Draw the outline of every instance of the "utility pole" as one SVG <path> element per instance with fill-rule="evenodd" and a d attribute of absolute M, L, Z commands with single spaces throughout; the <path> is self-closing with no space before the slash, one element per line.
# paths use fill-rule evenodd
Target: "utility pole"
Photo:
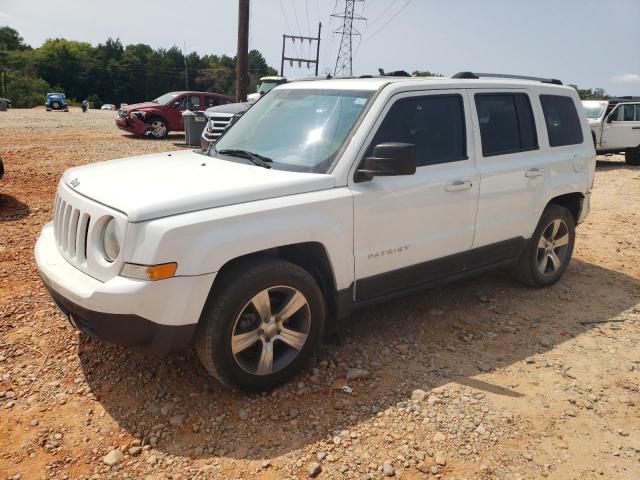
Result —
<path fill-rule="evenodd" d="M 334 76 L 353 76 L 353 43 L 352 39 L 354 35 L 360 35 L 360 33 L 354 26 L 354 20 L 366 20 L 365 17 L 355 14 L 355 6 L 356 2 L 364 2 L 364 0 L 345 0 L 345 4 L 344 13 L 335 13 L 331 16 L 343 20 L 342 26 L 333 33 L 341 35 L 341 41 L 334 71 Z"/>
<path fill-rule="evenodd" d="M 0 97 L 8 97 L 7 86 L 7 69 L 5 65 L 8 52 L 0 49 Z M 4 45 L 0 45 L 0 48 L 4 48 Z"/>
<path fill-rule="evenodd" d="M 280 76 L 284 76 L 284 65 L 285 61 L 289 61 L 291 66 L 296 61 L 300 67 L 305 62 L 308 68 L 310 64 L 315 64 L 315 76 L 318 77 L 320 47 L 322 23 L 319 23 L 317 37 L 300 36 L 283 34 Z M 288 57 L 286 55 L 286 42 L 289 38 L 294 44 L 296 40 L 300 40 L 301 43 L 308 39 L 310 45 L 313 41 L 317 42 L 316 49 L 316 59 L 311 59 Z"/>
<path fill-rule="evenodd" d="M 236 102 L 243 102 L 247 100 L 247 92 L 249 80 L 248 75 L 248 54 L 249 32 L 249 22 L 250 0 L 239 0 L 238 38 L 237 62 L 236 69 Z"/>

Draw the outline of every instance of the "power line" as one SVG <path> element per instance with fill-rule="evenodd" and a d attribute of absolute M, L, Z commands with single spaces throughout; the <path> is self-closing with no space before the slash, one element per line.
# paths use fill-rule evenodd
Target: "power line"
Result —
<path fill-rule="evenodd" d="M 308 0 L 305 0 L 306 19 L 307 21 L 307 34 L 310 34 L 311 31 L 310 26 L 310 18 L 309 13 Z"/>
<path fill-rule="evenodd" d="M 392 0 L 382 12 L 374 19 L 369 24 L 373 25 L 377 22 L 382 18 L 383 18 L 386 13 L 396 4 L 398 0 Z"/>
<path fill-rule="evenodd" d="M 293 33 L 287 17 L 282 1 L 283 0 L 279 0 L 280 5 L 287 27 L 288 31 L 292 32 Z"/>
<path fill-rule="evenodd" d="M 386 22 L 382 25 L 382 27 L 365 39 L 362 41 L 365 43 L 379 33 L 390 23 L 410 4 L 412 0 L 407 0 L 407 2 Z"/>
<path fill-rule="evenodd" d="M 296 24 L 298 29 L 298 33 L 299 35 L 302 31 L 299 21 L 296 8 L 296 0 L 292 0 L 293 11 L 295 20 L 296 20 Z"/>

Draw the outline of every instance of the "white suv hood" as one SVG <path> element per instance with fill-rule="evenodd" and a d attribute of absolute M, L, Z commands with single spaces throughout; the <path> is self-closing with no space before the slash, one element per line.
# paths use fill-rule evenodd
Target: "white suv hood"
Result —
<path fill-rule="evenodd" d="M 189 150 L 133 157 L 109 161 L 73 168 L 65 172 L 62 181 L 75 191 L 97 202 L 125 213 L 131 222 L 139 222 L 170 215 L 234 204 L 331 188 L 335 186 L 334 178 L 329 175 L 280 171 L 257 166 L 211 158 Z"/>

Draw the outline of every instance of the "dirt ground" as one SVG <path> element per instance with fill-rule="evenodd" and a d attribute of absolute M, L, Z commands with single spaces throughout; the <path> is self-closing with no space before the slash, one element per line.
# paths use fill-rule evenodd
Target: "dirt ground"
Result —
<path fill-rule="evenodd" d="M 289 478 L 364 479 L 382 478 L 511 479 L 640 479 L 640 169 L 627 166 L 619 157 L 603 157 L 598 163 L 590 218 L 578 229 L 575 256 L 564 278 L 551 289 L 526 289 L 500 271 L 355 313 L 341 335 L 324 342 L 316 359 L 291 383 L 267 395 L 246 396 L 228 391 L 207 375 L 193 353 L 163 358 L 91 340 L 75 332 L 52 304 L 38 277 L 32 251 L 41 226 L 51 220 L 55 188 L 62 171 L 72 166 L 134 154 L 184 148 L 182 133 L 161 142 L 134 138 L 115 129 L 112 112 L 67 113 L 15 110 L 0 114 L 0 153 L 7 171 L 0 183 L 0 479 L 114 478 L 119 479 Z M 363 378 L 348 381 L 353 393 L 340 391 L 347 368 L 363 368 Z"/>

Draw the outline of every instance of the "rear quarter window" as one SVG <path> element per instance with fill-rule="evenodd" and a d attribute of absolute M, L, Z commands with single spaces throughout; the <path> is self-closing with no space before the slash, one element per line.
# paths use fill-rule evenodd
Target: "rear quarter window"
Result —
<path fill-rule="evenodd" d="M 544 115 L 547 131 L 549 143 L 551 147 L 555 147 L 579 144 L 583 142 L 582 126 L 573 100 L 571 97 L 560 95 L 541 95 L 540 100 Z"/>

